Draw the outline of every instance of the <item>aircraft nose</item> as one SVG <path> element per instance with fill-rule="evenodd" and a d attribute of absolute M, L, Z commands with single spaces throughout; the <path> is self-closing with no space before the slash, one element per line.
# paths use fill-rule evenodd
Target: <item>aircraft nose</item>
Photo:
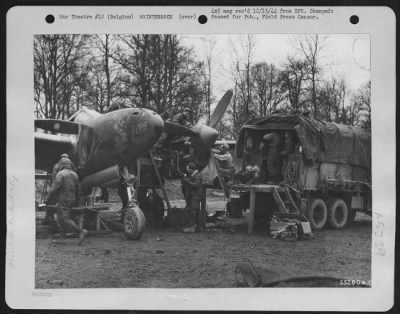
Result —
<path fill-rule="evenodd" d="M 156 133 L 158 133 L 160 135 L 164 128 L 164 122 L 160 115 L 154 112 L 151 112 L 151 114 L 153 117 L 153 121 L 152 121 L 154 129 L 155 129 Z"/>

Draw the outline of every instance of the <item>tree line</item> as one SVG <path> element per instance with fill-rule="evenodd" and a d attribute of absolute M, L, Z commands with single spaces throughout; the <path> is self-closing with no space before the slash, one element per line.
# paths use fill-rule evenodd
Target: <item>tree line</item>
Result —
<path fill-rule="evenodd" d="M 44 35 L 36 36 L 34 42 L 34 75 L 35 109 L 37 117 L 61 119 L 65 119 L 85 105 L 101 113 L 106 112 L 111 105 L 116 104 L 124 107 L 135 106 L 151 108 L 159 113 L 165 112 L 172 114 L 180 111 L 185 107 L 191 107 L 195 114 L 195 118 L 199 118 L 204 112 L 207 83 L 205 79 L 205 68 L 203 63 L 195 60 L 192 49 L 182 46 L 178 35 Z"/>
<path fill-rule="evenodd" d="M 113 105 L 125 107 L 134 106 L 150 108 L 161 114 L 165 113 L 171 116 L 188 106 L 194 111 L 194 121 L 203 118 L 208 122 L 211 114 L 211 105 L 215 98 L 212 93 L 214 78 L 211 71 L 215 63 L 213 51 L 216 42 L 208 41 L 208 51 L 204 60 L 199 60 L 192 49 L 184 45 L 180 36 L 168 34 L 158 35 L 118 35 L 105 34 L 101 35 L 39 35 L 34 37 L 34 92 L 35 114 L 37 118 L 66 119 L 84 105 L 103 114 Z M 254 63 L 253 56 L 256 43 L 249 34 L 244 40 L 231 46 L 233 51 L 239 45 L 243 52 L 234 56 L 230 73 L 233 83 L 234 95 L 230 108 L 218 127 L 221 137 L 234 138 L 241 126 L 249 119 L 265 115 L 277 110 L 289 112 L 305 112 L 315 118 L 340 123 L 370 127 L 370 82 L 355 91 L 349 91 L 344 78 L 336 78 L 324 79 L 322 75 L 324 70 L 320 59 L 325 39 L 318 35 L 298 36 L 294 44 L 296 51 L 282 64 L 278 65 L 266 62 Z"/>
<path fill-rule="evenodd" d="M 369 128 L 371 124 L 370 116 L 371 110 L 370 98 L 371 92 L 371 82 L 369 81 L 355 91 L 348 88 L 344 77 L 337 77 L 333 76 L 329 78 L 323 76 L 325 70 L 321 61 L 325 38 L 318 35 L 298 35 L 292 44 L 295 52 L 287 57 L 284 63 L 278 65 L 266 62 L 253 63 L 253 56 L 256 43 L 253 36 L 249 35 L 242 40 L 241 52 L 234 55 L 230 71 L 234 84 L 234 96 L 230 112 L 229 120 L 225 118 L 220 128 L 221 132 L 227 134 L 233 139 L 243 124 L 250 119 L 263 116 L 276 111 L 302 113 L 317 119 L 338 123 Z M 236 43 L 232 43 L 232 50 L 235 50 Z"/>

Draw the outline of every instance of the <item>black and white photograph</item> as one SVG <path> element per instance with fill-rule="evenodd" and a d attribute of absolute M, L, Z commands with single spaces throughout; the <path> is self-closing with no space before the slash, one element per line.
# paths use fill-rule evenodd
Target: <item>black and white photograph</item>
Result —
<path fill-rule="evenodd" d="M 7 15 L 7 223 L 6 300 L 11 308 L 166 310 L 388 310 L 393 302 L 395 211 L 395 19 L 391 10 L 383 8 L 299 7 L 78 7 L 14 7 Z M 18 26 L 16 18 L 24 22 L 24 27 Z"/>
<path fill-rule="evenodd" d="M 104 288 L 113 287 L 190 288 L 267 287 L 281 286 L 322 287 L 343 286 L 369 287 L 371 283 L 371 119 L 371 94 L 369 35 L 280 34 L 210 35 L 132 34 L 60 35 L 35 35 L 34 42 L 36 237 L 36 288 Z"/>

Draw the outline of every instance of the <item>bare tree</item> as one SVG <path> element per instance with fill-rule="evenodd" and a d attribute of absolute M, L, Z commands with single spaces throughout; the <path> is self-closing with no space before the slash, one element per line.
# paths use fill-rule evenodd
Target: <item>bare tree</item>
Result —
<path fill-rule="evenodd" d="M 252 74 L 252 80 L 254 88 L 254 92 L 256 101 L 258 103 L 259 113 L 260 116 L 264 116 L 268 113 L 274 111 L 277 107 L 285 98 L 285 94 L 282 90 L 280 84 L 280 73 L 278 69 L 274 65 L 263 62 L 254 65 L 251 70 Z"/>
<path fill-rule="evenodd" d="M 318 100 L 319 106 L 318 115 L 323 119 L 329 121 L 333 121 L 337 123 L 346 123 L 347 117 L 347 112 L 345 104 L 346 94 L 347 90 L 346 85 L 344 78 L 336 78 L 334 77 L 330 80 L 324 82 L 323 86 L 319 89 L 318 94 Z"/>
<path fill-rule="evenodd" d="M 63 119 L 71 114 L 71 109 L 70 102 L 74 89 L 82 74 L 80 71 L 79 62 L 83 57 L 82 50 L 86 37 L 81 35 L 39 35 L 34 38 L 34 97 L 37 115 L 46 118 L 59 118 Z"/>
<path fill-rule="evenodd" d="M 241 37 L 239 46 L 236 42 L 231 41 L 232 63 L 231 73 L 234 84 L 235 96 L 233 100 L 234 108 L 232 113 L 234 122 L 233 125 L 236 131 L 248 120 L 256 116 L 257 114 L 253 105 L 253 84 L 252 77 L 253 55 L 255 47 L 255 43 L 254 39 L 250 34 L 245 37 Z"/>
<path fill-rule="evenodd" d="M 103 56 L 104 67 L 104 71 L 106 78 L 106 108 L 110 107 L 113 94 L 112 90 L 111 75 L 110 62 L 110 58 L 112 54 L 112 50 L 115 40 L 113 35 L 107 34 L 103 34 L 105 35 L 97 35 L 97 40 L 99 43 L 99 48 Z"/>
<path fill-rule="evenodd" d="M 282 91 L 286 93 L 286 97 L 291 105 L 291 110 L 299 111 L 303 109 L 304 103 L 304 87 L 308 72 L 307 64 L 303 61 L 289 56 L 285 65 L 283 69 L 280 74 L 280 79 Z"/>
<path fill-rule="evenodd" d="M 367 128 L 371 128 L 371 81 L 369 81 L 362 86 L 352 95 L 350 103 L 350 119 L 353 125 L 358 125 Z"/>
<path fill-rule="evenodd" d="M 214 100 L 212 96 L 212 84 L 211 86 L 212 78 L 212 70 L 214 65 L 213 62 L 215 45 L 216 43 L 214 38 L 209 38 L 206 42 L 207 48 L 207 52 L 205 60 L 205 72 L 204 70 L 205 78 L 205 84 L 206 82 L 205 89 L 205 94 L 206 94 L 205 98 L 207 114 L 207 122 L 209 122 L 211 118 L 211 104 Z"/>
<path fill-rule="evenodd" d="M 193 53 L 191 49 L 184 47 L 180 42 L 178 35 L 127 35 L 125 36 L 120 36 L 121 43 L 116 50 L 112 57 L 122 68 L 125 72 L 129 73 L 129 80 L 125 83 L 131 86 L 131 96 L 139 106 L 148 107 L 152 108 L 159 112 L 167 111 L 171 114 L 181 111 L 184 106 L 192 107 L 196 114 L 201 111 L 204 95 L 204 80 L 202 76 L 204 73 L 204 67 L 202 63 L 194 60 Z"/>
<path fill-rule="evenodd" d="M 307 74 L 306 78 L 309 83 L 308 92 L 310 96 L 311 107 L 314 117 L 318 118 L 318 107 L 317 94 L 319 77 L 321 70 L 319 63 L 320 56 L 323 45 L 325 38 L 317 34 L 311 35 L 304 35 L 298 36 L 295 45 L 295 47 L 297 50 L 303 57 L 307 66 Z"/>
<path fill-rule="evenodd" d="M 94 109 L 101 113 L 106 112 L 114 101 L 122 102 L 121 98 L 125 97 L 123 77 L 120 65 L 115 63 L 112 58 L 114 51 L 114 47 L 117 39 L 116 35 L 105 34 L 92 36 L 87 40 L 90 44 L 90 49 L 88 49 L 88 56 L 85 61 L 81 66 L 84 74 L 84 79 L 80 86 L 85 92 L 82 98 L 85 102 L 85 105 Z"/>

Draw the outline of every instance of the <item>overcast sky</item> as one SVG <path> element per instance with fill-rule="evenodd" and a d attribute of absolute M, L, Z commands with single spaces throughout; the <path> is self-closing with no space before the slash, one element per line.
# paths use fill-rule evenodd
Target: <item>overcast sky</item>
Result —
<path fill-rule="evenodd" d="M 333 75 L 344 77 L 349 89 L 355 90 L 370 79 L 370 38 L 368 34 L 331 34 L 329 35 L 319 35 L 325 38 L 321 55 L 320 64 L 323 68 L 323 77 L 327 78 Z M 245 42 L 247 35 L 183 35 L 182 40 L 185 45 L 193 47 L 199 59 L 204 60 L 208 53 L 209 49 L 210 41 L 214 41 L 213 60 L 214 63 L 212 73 L 213 94 L 218 98 L 221 95 L 228 89 L 233 87 L 231 76 L 231 69 L 233 61 L 237 55 L 241 56 L 241 43 Z M 258 34 L 252 36 L 255 44 L 253 59 L 254 63 L 261 62 L 272 63 L 276 65 L 282 65 L 285 61 L 288 55 L 293 55 L 297 52 L 293 44 L 296 40 L 296 35 L 284 34 Z"/>

